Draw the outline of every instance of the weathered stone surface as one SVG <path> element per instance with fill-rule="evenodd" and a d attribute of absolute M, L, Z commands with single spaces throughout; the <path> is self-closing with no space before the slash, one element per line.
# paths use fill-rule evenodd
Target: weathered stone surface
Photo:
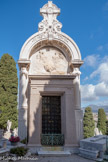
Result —
<path fill-rule="evenodd" d="M 3 129 L 0 129 L 0 141 L 2 139 L 3 135 Z"/>
<path fill-rule="evenodd" d="M 45 47 L 43 48 L 38 51 L 34 53 L 33 54 L 30 59 L 31 61 L 30 69 L 29 70 L 29 74 L 32 75 L 44 74 L 49 75 L 63 75 L 68 74 L 69 69 L 68 68 L 68 63 L 65 57 L 62 52 L 57 49 L 58 48 L 51 47 Z"/>
<path fill-rule="evenodd" d="M 60 156 L 70 156 L 72 154 L 68 151 L 38 151 L 38 155 L 41 156 L 57 156 L 55 157 Z"/>
<path fill-rule="evenodd" d="M 7 131 L 5 132 L 3 137 L 6 139 L 9 139 L 11 137 L 11 133 Z"/>
<path fill-rule="evenodd" d="M 94 159 L 94 160 L 98 158 L 99 154 L 99 152 L 100 151 L 96 150 L 95 151 L 81 148 L 79 148 L 80 154 L 82 156 L 86 158 Z"/>
<path fill-rule="evenodd" d="M 79 49 L 76 44 L 71 38 L 61 31 L 62 25 L 57 19 L 57 17 L 60 13 L 60 9 L 49 0 L 48 4 L 44 5 L 40 12 L 44 19 L 39 23 L 39 31 L 32 36 L 26 41 L 21 50 L 20 57 L 18 62 L 20 71 L 19 88 L 19 121 L 18 132 L 21 139 L 28 137 L 28 146 L 32 147 L 37 148 L 32 150 L 36 153 L 37 149 L 41 147 L 42 122 L 42 98 L 44 95 L 53 96 L 60 96 L 61 100 L 61 133 L 64 134 L 65 148 L 73 150 L 72 148 L 75 148 L 79 146 L 79 142 L 83 137 L 82 126 L 83 126 L 82 122 L 83 114 L 81 110 L 80 87 L 80 67 L 83 63 Z"/>
<path fill-rule="evenodd" d="M 84 156 L 89 158 L 89 157 L 93 159 L 94 159 L 98 158 L 96 157 L 103 158 L 103 156 L 106 150 L 106 136 L 102 135 L 98 135 L 100 136 L 95 136 L 90 138 L 84 139 L 80 141 L 80 150 L 79 148 L 80 152 L 80 155 Z"/>

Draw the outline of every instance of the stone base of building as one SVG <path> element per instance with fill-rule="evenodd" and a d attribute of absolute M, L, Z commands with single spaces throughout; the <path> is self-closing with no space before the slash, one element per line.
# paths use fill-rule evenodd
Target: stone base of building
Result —
<path fill-rule="evenodd" d="M 77 146 L 65 146 L 67 147 L 63 146 L 51 146 L 53 147 L 47 146 L 42 146 L 28 145 L 28 147 L 31 153 L 33 154 L 37 154 L 42 156 L 46 155 L 47 156 L 56 156 L 54 155 L 58 156 L 62 156 L 60 155 L 64 156 L 62 155 L 68 156 L 75 153 L 75 154 L 79 154 L 79 147 Z"/>

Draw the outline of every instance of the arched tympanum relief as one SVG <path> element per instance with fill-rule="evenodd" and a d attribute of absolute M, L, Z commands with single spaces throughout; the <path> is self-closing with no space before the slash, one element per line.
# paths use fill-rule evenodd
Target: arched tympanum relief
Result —
<path fill-rule="evenodd" d="M 46 75 L 44 74 L 49 75 L 59 75 L 57 74 L 62 75 L 68 74 L 70 70 L 68 64 L 68 62 L 65 57 L 63 53 L 58 49 L 54 47 L 50 47 L 50 46 L 48 47 L 44 47 L 37 51 L 34 51 L 30 58 L 30 62 L 31 62 L 29 71 L 29 75 L 43 75 L 41 74 Z"/>

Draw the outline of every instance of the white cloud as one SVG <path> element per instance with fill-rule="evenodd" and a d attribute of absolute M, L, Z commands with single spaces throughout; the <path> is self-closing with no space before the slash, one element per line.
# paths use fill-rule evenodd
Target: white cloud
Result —
<path fill-rule="evenodd" d="M 90 78 L 96 77 L 98 74 L 100 78 L 99 80 L 102 82 L 108 83 L 108 62 L 106 62 L 101 64 L 100 64 L 97 70 L 94 71 L 90 76 Z"/>
<path fill-rule="evenodd" d="M 101 64 L 103 63 L 107 63 L 108 61 L 108 55 L 106 55 L 102 56 L 103 51 L 104 53 L 108 53 L 108 43 L 106 43 L 106 44 L 98 46 L 97 48 L 98 52 L 102 53 L 100 54 L 96 54 L 88 55 L 88 56 L 84 58 L 84 66 L 82 67 L 87 67 L 87 66 L 95 68 Z"/>
<path fill-rule="evenodd" d="M 99 99 L 99 97 L 108 97 L 108 85 L 103 82 L 100 83 L 95 85 L 91 84 L 81 85 L 81 95 L 82 101 L 87 101 L 85 102 L 91 101 L 95 101 Z"/>
<path fill-rule="evenodd" d="M 108 43 L 106 43 L 106 44 L 98 46 L 97 49 L 99 52 L 104 51 L 108 51 Z"/>
<path fill-rule="evenodd" d="M 89 84 L 83 85 L 81 87 L 81 93 L 82 101 L 86 101 L 86 102 L 90 101 L 94 101 L 99 100 L 100 97 L 108 97 L 108 65 L 107 58 L 106 56 L 106 62 L 101 63 L 97 69 L 97 70 L 94 71 L 90 76 L 90 78 L 94 78 L 98 76 L 99 78 L 98 83 L 94 85 L 93 84 Z M 105 58 L 103 59 L 104 61 L 105 59 Z"/>
<path fill-rule="evenodd" d="M 108 1 L 107 1 L 104 6 L 104 8 L 103 6 L 104 11 L 108 11 Z"/>
<path fill-rule="evenodd" d="M 87 75 L 84 79 L 84 81 L 87 81 L 89 78 Z"/>
<path fill-rule="evenodd" d="M 95 86 L 95 90 L 94 93 L 98 96 L 102 96 L 100 97 L 106 96 L 107 98 L 108 94 L 108 85 L 103 82 L 100 83 Z"/>
<path fill-rule="evenodd" d="M 81 97 L 83 101 L 94 101 L 98 99 L 98 98 L 95 94 L 95 86 L 91 84 L 87 84 L 85 85 L 81 85 Z"/>
<path fill-rule="evenodd" d="M 106 98 L 108 98 L 108 55 L 104 56 L 103 58 L 98 55 L 91 55 L 89 56 L 88 56 L 84 59 L 85 61 L 86 66 L 91 66 L 92 68 L 95 64 L 95 69 L 97 66 L 97 69 L 93 72 L 91 73 L 90 77 L 86 76 L 84 80 L 88 80 L 88 78 L 90 79 L 92 84 L 86 84 L 81 86 L 81 97 L 83 102 L 86 103 L 90 104 L 91 103 L 96 103 L 98 106 L 98 103 L 106 103 Z M 93 80 L 95 80 L 95 84 L 92 83 Z M 97 85 L 96 83 L 97 80 Z"/>
<path fill-rule="evenodd" d="M 97 47 L 98 52 L 99 51 L 103 50 L 103 45 L 101 45 Z"/>
<path fill-rule="evenodd" d="M 95 55 L 90 55 L 85 58 L 84 57 L 84 62 L 85 66 L 95 67 L 99 59 L 99 55 L 93 54 Z"/>
<path fill-rule="evenodd" d="M 108 55 L 104 56 L 104 58 L 102 60 L 103 63 L 108 62 Z"/>

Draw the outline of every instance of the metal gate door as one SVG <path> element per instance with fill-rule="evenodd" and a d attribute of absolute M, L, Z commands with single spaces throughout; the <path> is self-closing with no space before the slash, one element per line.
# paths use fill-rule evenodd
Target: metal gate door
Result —
<path fill-rule="evenodd" d="M 64 139 L 62 134 L 61 133 L 61 97 L 59 96 L 43 96 L 42 99 L 42 127 L 41 144 L 44 145 L 63 145 L 63 140 L 64 142 L 63 138 Z"/>

